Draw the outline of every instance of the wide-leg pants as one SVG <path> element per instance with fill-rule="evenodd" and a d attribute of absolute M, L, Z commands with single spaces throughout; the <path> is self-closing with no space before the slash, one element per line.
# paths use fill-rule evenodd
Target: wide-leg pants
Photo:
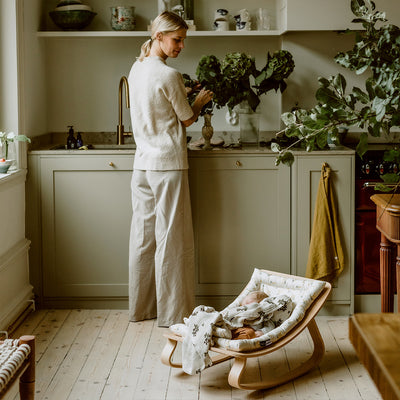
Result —
<path fill-rule="evenodd" d="M 176 323 L 183 323 L 183 318 L 190 315 L 194 307 L 194 242 L 187 170 L 161 171 L 154 171 L 134 170 L 132 178 L 132 205 L 133 213 L 131 227 L 129 253 L 129 313 L 131 321 L 138 321 L 157 317 L 157 326 L 169 326 Z"/>

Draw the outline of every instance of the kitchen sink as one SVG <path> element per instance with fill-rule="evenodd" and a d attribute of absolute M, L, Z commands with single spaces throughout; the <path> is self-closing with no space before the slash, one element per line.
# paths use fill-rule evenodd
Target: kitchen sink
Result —
<path fill-rule="evenodd" d="M 92 144 L 81 146 L 83 147 L 78 150 L 82 151 L 89 150 L 129 150 L 136 149 L 136 145 L 131 143 L 129 144 L 123 144 L 119 145 L 115 144 Z M 49 150 L 66 150 L 65 145 L 56 145 L 50 148 Z"/>

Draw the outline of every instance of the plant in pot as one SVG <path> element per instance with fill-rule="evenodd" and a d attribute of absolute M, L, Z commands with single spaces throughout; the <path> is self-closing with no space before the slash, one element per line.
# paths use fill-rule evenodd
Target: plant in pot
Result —
<path fill-rule="evenodd" d="M 200 60 L 196 70 L 197 80 L 202 86 L 214 92 L 213 100 L 203 108 L 201 115 L 210 115 L 215 107 L 219 109 L 227 105 L 230 114 L 236 108 L 247 114 L 255 113 L 260 101 L 260 96 L 273 89 L 283 92 L 286 88 L 285 80 L 294 69 L 294 64 L 292 56 L 289 52 L 285 50 L 274 52 L 271 56 L 268 52 L 266 65 L 259 71 L 256 67 L 254 58 L 246 54 L 237 52 L 227 54 L 221 62 L 215 55 L 203 56 Z M 184 73 L 185 84 L 194 87 L 194 82 L 188 75 Z"/>
<path fill-rule="evenodd" d="M 0 132 L 0 173 L 7 173 L 14 161 L 9 159 L 9 144 L 18 141 L 30 142 L 30 140 L 27 136 L 23 135 L 16 135 L 12 132 L 9 133 L 5 132 Z"/>
<path fill-rule="evenodd" d="M 366 152 L 368 145 L 368 134 L 377 137 L 388 134 L 393 127 L 400 127 L 400 28 L 390 24 L 381 24 L 386 22 L 385 13 L 375 10 L 375 4 L 370 0 L 351 0 L 351 9 L 356 18 L 352 21 L 362 25 L 363 29 L 355 33 L 355 45 L 350 51 L 338 53 L 334 58 L 337 63 L 359 75 L 365 73 L 365 88 L 354 87 L 348 92 L 345 77 L 340 74 L 327 78 L 319 77 L 319 87 L 315 95 L 318 104 L 309 110 L 299 109 L 282 114 L 282 120 L 287 127 L 277 134 L 295 138 L 295 142 L 288 147 L 282 148 L 277 144 L 273 144 L 272 149 L 278 153 L 277 164 L 281 162 L 290 165 L 294 162 L 294 158 L 290 148 L 300 144 L 309 151 L 326 148 L 328 136 L 337 136 L 341 127 L 357 127 L 362 129 L 356 151 L 361 157 Z M 388 174 L 382 177 L 386 183 L 398 182 L 399 177 L 395 174 Z M 400 160 L 398 150 L 392 150 L 388 156 L 392 160 Z M 378 23 L 383 25 L 377 27 Z"/>

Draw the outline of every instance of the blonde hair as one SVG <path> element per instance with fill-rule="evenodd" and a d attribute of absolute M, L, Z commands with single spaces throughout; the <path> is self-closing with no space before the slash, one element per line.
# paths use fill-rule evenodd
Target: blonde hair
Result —
<path fill-rule="evenodd" d="M 143 61 L 143 59 L 149 55 L 152 44 L 156 37 L 156 33 L 160 32 L 164 34 L 176 31 L 180 29 L 188 29 L 188 26 L 184 20 L 177 14 L 173 12 L 168 11 L 164 11 L 159 15 L 155 18 L 151 25 L 151 36 L 141 47 L 141 52 L 138 58 L 139 61 Z"/>

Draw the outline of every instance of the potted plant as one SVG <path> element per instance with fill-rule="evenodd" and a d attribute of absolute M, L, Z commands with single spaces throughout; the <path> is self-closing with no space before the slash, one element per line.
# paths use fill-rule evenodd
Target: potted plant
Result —
<path fill-rule="evenodd" d="M 197 80 L 202 86 L 214 92 L 213 100 L 203 108 L 201 115 L 212 114 L 214 107 L 219 109 L 226 106 L 231 113 L 238 105 L 248 113 L 254 113 L 260 102 L 260 96 L 273 89 L 283 92 L 287 86 L 285 80 L 294 69 L 294 63 L 291 53 L 285 50 L 281 50 L 271 54 L 267 53 L 267 61 L 265 66 L 259 71 L 256 67 L 254 58 L 244 53 L 228 53 L 221 62 L 215 55 L 203 56 L 200 60 L 196 70 Z M 196 81 L 192 80 L 189 75 L 184 74 L 185 85 L 193 87 Z"/>
<path fill-rule="evenodd" d="M 27 136 L 23 135 L 16 135 L 12 132 L 9 133 L 5 132 L 0 132 L 0 173 L 6 173 L 12 164 L 14 160 L 9 160 L 8 155 L 9 157 L 9 144 L 18 141 L 30 142 L 30 140 Z"/>
<path fill-rule="evenodd" d="M 351 9 L 356 18 L 352 21 L 362 25 L 363 29 L 355 33 L 355 45 L 350 51 L 337 53 L 334 60 L 340 65 L 358 74 L 367 73 L 364 88 L 354 87 L 348 92 L 346 80 L 340 73 L 329 78 L 319 77 L 319 89 L 316 92 L 317 105 L 309 110 L 297 109 L 283 114 L 282 119 L 286 127 L 276 135 L 285 135 L 296 139 L 294 143 L 283 149 L 277 144 L 273 144 L 272 149 L 278 153 L 277 164 L 281 162 L 290 165 L 295 160 L 290 150 L 294 146 L 301 144 L 309 151 L 325 148 L 329 134 L 334 137 L 338 135 L 340 127 L 358 127 L 362 129 L 357 147 L 357 152 L 361 157 L 367 149 L 368 143 L 368 134 L 377 137 L 389 133 L 392 127 L 400 127 L 400 28 L 390 24 L 384 24 L 377 28 L 378 23 L 386 22 L 385 13 L 375 10 L 375 4 L 370 0 L 351 0 Z M 387 181 L 398 180 L 398 175 L 389 174 L 383 178 Z M 400 159 L 398 152 L 392 151 L 390 155 L 391 159 Z"/>

